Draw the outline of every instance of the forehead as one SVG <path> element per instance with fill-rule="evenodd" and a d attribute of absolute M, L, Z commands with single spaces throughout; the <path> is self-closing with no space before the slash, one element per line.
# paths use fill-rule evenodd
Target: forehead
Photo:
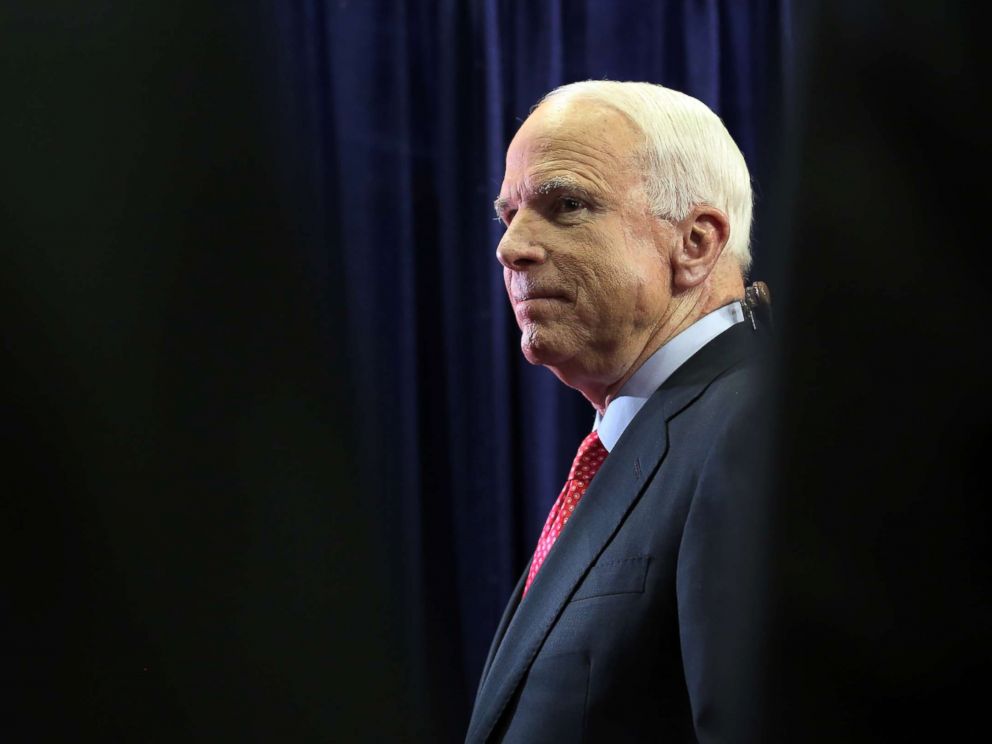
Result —
<path fill-rule="evenodd" d="M 553 98 L 536 109 L 520 128 L 507 150 L 506 167 L 501 197 L 515 198 L 539 189 L 541 184 L 562 177 L 579 181 L 583 186 L 607 193 L 625 189 L 640 175 L 639 156 L 644 138 L 627 117 L 612 107 L 593 101 L 579 99 L 560 102 Z"/>

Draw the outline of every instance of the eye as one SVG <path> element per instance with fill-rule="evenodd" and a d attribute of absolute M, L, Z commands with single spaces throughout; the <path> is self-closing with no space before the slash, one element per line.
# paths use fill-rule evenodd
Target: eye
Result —
<path fill-rule="evenodd" d="M 574 212 L 583 208 L 584 206 L 583 202 L 576 198 L 565 196 L 558 199 L 558 211 L 563 213 Z"/>
<path fill-rule="evenodd" d="M 502 221 L 505 226 L 509 226 L 513 219 L 517 211 L 516 209 L 506 209 L 499 215 L 499 219 Z"/>

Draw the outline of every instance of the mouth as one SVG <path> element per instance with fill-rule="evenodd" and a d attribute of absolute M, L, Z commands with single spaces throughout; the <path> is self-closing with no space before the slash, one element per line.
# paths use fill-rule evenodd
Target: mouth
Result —
<path fill-rule="evenodd" d="M 527 302 L 540 301 L 552 301 L 567 302 L 568 298 L 563 292 L 554 290 L 538 290 L 530 289 L 526 291 L 512 296 L 513 304 L 516 305 Z"/>
<path fill-rule="evenodd" d="M 533 323 L 545 323 L 561 317 L 567 312 L 571 298 L 563 292 L 559 290 L 527 288 L 525 291 L 511 295 L 513 312 L 521 329 Z"/>

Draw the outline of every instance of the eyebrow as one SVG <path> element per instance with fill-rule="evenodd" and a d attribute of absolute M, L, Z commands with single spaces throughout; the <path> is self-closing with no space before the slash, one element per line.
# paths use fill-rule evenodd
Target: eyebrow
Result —
<path fill-rule="evenodd" d="M 568 191 L 576 194 L 586 200 L 590 200 L 590 195 L 587 189 L 581 185 L 576 179 L 568 176 L 555 176 L 539 182 L 526 189 L 525 193 L 543 196 L 562 191 Z M 510 200 L 503 197 L 497 197 L 493 203 L 494 209 L 499 216 L 510 206 Z"/>

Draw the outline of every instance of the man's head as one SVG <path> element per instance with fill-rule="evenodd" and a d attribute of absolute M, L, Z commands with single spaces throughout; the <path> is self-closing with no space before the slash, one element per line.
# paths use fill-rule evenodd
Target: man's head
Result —
<path fill-rule="evenodd" d="M 589 81 L 562 87 L 547 95 L 520 128 L 508 150 L 505 177 L 496 207 L 507 228 L 496 253 L 504 267 L 506 287 L 522 334 L 522 349 L 530 362 L 545 365 L 601 408 L 646 357 L 698 317 L 743 294 L 743 274 L 750 261 L 748 249 L 751 212 L 750 181 L 743 158 L 719 119 L 697 100 L 651 84 Z"/>

